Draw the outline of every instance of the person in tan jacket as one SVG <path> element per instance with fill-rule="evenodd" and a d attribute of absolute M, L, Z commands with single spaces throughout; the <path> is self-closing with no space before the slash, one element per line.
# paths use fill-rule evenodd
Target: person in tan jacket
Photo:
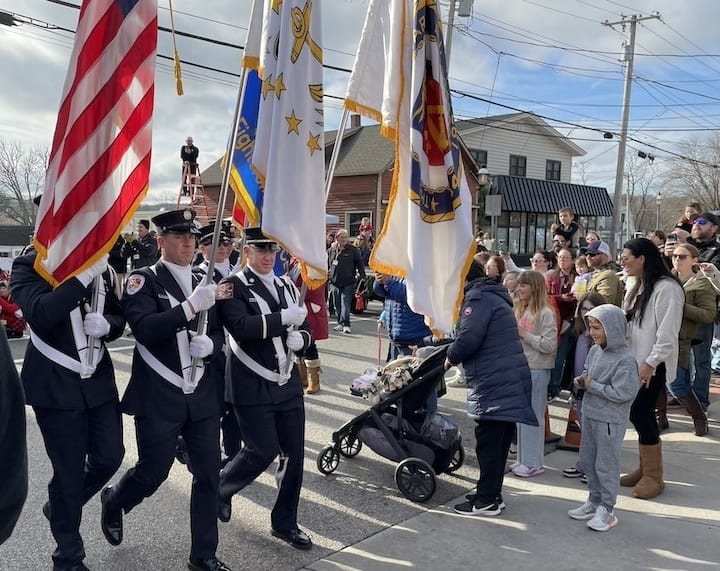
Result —
<path fill-rule="evenodd" d="M 617 270 L 611 260 L 611 256 L 609 247 L 607 243 L 603 241 L 593 241 L 587 248 L 584 253 L 585 258 L 589 266 L 593 272 L 587 287 L 587 291 L 596 292 L 603 296 L 606 302 L 621 307 L 623 300 L 623 285 L 617 274 Z"/>

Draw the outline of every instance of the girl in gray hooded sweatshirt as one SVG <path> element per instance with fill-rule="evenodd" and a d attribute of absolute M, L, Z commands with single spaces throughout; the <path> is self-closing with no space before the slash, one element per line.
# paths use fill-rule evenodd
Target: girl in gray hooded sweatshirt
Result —
<path fill-rule="evenodd" d="M 589 496 L 585 504 L 568 512 L 570 518 L 587 521 L 588 528 L 598 531 L 607 531 L 618 523 L 613 510 L 619 487 L 621 450 L 631 406 L 639 387 L 638 365 L 629 348 L 626 336 L 627 322 L 624 312 L 612 304 L 602 304 L 587 313 L 586 318 L 590 335 L 595 343 L 588 353 L 584 375 L 575 379 L 576 387 L 586 389 L 583 401 L 582 430 L 579 461 L 588 476 Z"/>

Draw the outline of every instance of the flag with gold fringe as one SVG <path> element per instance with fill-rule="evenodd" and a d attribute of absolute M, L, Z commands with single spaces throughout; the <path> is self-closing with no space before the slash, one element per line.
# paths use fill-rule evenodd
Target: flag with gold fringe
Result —
<path fill-rule="evenodd" d="M 474 255 L 472 216 L 472 200 L 461 156 L 461 146 L 453 117 L 439 11 L 436 1 L 371 0 L 346 97 L 345 107 L 381 121 L 381 132 L 395 141 L 395 160 L 390 198 L 383 225 L 373 249 L 369 263 L 376 271 L 406 277 L 409 305 L 416 312 L 425 316 L 430 327 L 437 333 L 450 333 L 457 317 L 463 294 L 464 278 Z"/>
<path fill-rule="evenodd" d="M 91 265 L 111 249 L 122 229 L 131 217 L 148 190 L 152 141 L 152 123 L 157 32 L 157 0 L 83 0 L 73 48 L 67 73 L 48 163 L 44 189 L 36 221 L 34 243 L 37 253 L 35 269 L 54 286 L 65 281 Z"/>
<path fill-rule="evenodd" d="M 321 286 L 327 279 L 327 257 L 325 247 L 325 228 L 323 82 L 320 2 L 316 0 L 264 0 L 261 27 L 258 32 L 256 16 L 252 18 L 246 50 L 246 62 L 256 59 L 261 86 L 252 164 L 263 188 L 261 226 L 264 233 L 273 238 L 288 252 L 301 261 L 303 279 L 310 289 Z M 257 0 L 253 9 L 254 13 L 261 3 Z"/>

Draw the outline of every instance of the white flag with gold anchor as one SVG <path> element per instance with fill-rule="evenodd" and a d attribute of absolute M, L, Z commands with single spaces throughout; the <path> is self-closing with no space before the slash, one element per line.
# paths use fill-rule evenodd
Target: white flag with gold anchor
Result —
<path fill-rule="evenodd" d="M 261 226 L 264 233 L 274 238 L 283 248 L 301 260 L 303 277 L 310 288 L 322 285 L 327 275 L 327 257 L 325 247 L 324 140 L 323 101 L 323 84 L 320 0 L 265 0 L 259 44 L 252 39 L 258 37 L 250 31 L 246 48 L 246 62 L 258 57 L 262 87 L 254 152 L 252 162 L 264 188 Z"/>

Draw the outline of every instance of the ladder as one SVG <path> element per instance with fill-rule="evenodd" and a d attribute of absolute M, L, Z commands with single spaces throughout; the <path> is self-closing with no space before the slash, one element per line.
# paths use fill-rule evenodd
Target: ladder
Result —
<path fill-rule="evenodd" d="M 189 208 L 196 212 L 196 220 L 201 226 L 208 225 L 210 218 L 200 171 L 199 163 L 195 165 L 195 174 L 192 173 L 190 164 L 184 164 L 182 174 L 176 209 Z"/>

